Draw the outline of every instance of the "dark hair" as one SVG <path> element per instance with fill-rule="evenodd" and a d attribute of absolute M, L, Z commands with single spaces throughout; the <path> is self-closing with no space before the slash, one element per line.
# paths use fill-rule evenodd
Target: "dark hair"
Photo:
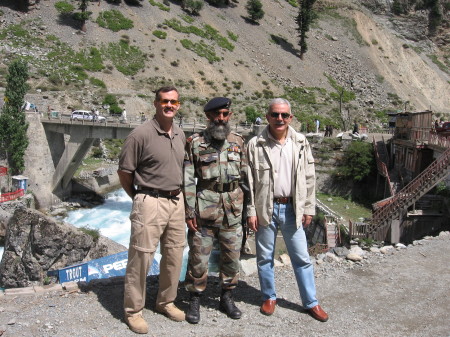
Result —
<path fill-rule="evenodd" d="M 164 93 L 172 91 L 176 91 L 179 94 L 178 90 L 175 87 L 171 86 L 164 86 L 166 87 L 162 87 L 156 90 L 155 95 L 155 100 L 158 100 L 160 97 L 160 93 Z"/>

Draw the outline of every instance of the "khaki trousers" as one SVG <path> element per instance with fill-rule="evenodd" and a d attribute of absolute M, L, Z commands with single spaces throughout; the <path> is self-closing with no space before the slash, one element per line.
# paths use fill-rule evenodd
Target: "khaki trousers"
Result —
<path fill-rule="evenodd" d="M 129 316 L 140 314 L 145 306 L 146 292 L 146 278 L 159 242 L 162 257 L 160 263 L 159 289 L 156 301 L 156 305 L 164 305 L 172 302 L 176 299 L 179 280 L 182 264 L 183 252 L 185 245 L 185 218 L 183 194 L 179 194 L 176 198 L 154 197 L 150 195 L 139 193 L 134 198 L 130 217 L 131 223 L 131 232 L 124 288 L 124 307 L 125 315 Z"/>

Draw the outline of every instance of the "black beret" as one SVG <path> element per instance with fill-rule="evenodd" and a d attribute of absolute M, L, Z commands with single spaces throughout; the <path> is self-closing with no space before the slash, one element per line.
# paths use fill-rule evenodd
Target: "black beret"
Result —
<path fill-rule="evenodd" d="M 223 109 L 227 109 L 229 108 L 231 104 L 231 100 L 227 98 L 223 97 L 216 97 L 212 99 L 204 106 L 204 112 L 213 111 Z"/>

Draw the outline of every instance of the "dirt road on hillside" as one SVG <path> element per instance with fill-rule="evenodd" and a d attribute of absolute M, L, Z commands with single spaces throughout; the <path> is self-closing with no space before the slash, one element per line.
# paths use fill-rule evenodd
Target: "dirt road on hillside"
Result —
<path fill-rule="evenodd" d="M 217 278 L 210 277 L 208 288 L 201 301 L 201 322 L 195 326 L 185 322 L 173 322 L 153 311 L 156 294 L 155 279 L 150 282 L 148 304 L 143 314 L 149 322 L 151 336 L 293 336 L 450 336 L 450 298 L 449 294 L 450 276 L 450 233 L 438 237 L 422 240 L 415 244 L 399 250 L 392 250 L 392 255 L 371 254 L 359 264 L 335 263 L 326 262 L 315 267 L 318 297 L 323 307 L 328 311 L 330 318 L 326 323 L 317 322 L 304 313 L 300 304 L 291 266 L 277 267 L 278 306 L 273 316 L 268 317 L 259 313 L 260 298 L 258 281 L 256 275 L 242 277 L 235 298 L 244 315 L 240 320 L 231 320 L 217 310 L 218 300 Z M 42 295 L 0 298 L 0 331 L 4 331 L 2 336 L 135 336 L 122 321 L 122 282 L 114 284 L 91 287 L 91 291 L 70 293 L 49 293 Z M 178 305 L 183 309 L 187 308 L 188 293 L 180 288 Z"/>

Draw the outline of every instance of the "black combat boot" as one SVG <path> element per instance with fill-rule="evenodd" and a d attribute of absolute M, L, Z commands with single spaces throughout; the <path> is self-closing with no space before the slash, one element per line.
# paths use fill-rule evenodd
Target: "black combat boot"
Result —
<path fill-rule="evenodd" d="M 189 307 L 185 317 L 186 321 L 192 324 L 197 324 L 200 320 L 200 307 L 199 309 L 200 301 L 200 293 L 196 292 L 190 292 L 190 294 Z"/>
<path fill-rule="evenodd" d="M 241 312 L 236 306 L 233 300 L 232 295 L 232 291 L 229 289 L 222 289 L 222 293 L 220 299 L 220 304 L 219 309 L 223 312 L 227 314 L 227 316 L 233 319 L 240 319 L 242 314 Z"/>

